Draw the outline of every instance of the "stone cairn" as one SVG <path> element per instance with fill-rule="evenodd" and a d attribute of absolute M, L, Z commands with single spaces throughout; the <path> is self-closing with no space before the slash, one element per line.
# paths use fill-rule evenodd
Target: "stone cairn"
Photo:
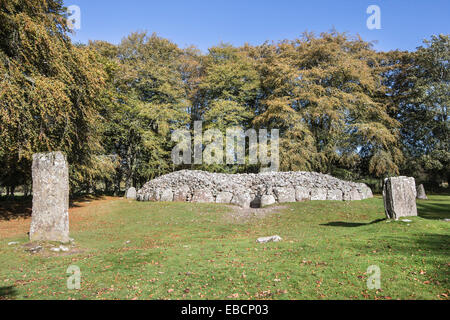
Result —
<path fill-rule="evenodd" d="M 397 220 L 401 217 L 417 216 L 416 197 L 416 187 L 414 178 L 400 176 L 402 177 L 393 177 L 385 179 L 384 184 L 383 193 L 385 212 L 388 219 L 393 219 Z"/>
<path fill-rule="evenodd" d="M 29 236 L 31 241 L 52 241 L 66 243 L 70 241 L 69 234 L 69 215 L 68 211 L 69 205 L 69 182 L 68 165 L 65 156 L 60 152 L 54 152 L 52 153 L 42 153 L 33 155 L 32 173 L 33 185 L 32 219 Z"/>
<path fill-rule="evenodd" d="M 245 208 L 253 207 L 257 208 L 278 203 L 283 203 L 310 200 L 331 200 L 344 201 L 361 200 L 373 197 L 371 189 L 366 184 L 343 181 L 328 175 L 310 172 L 275 172 L 256 174 L 226 174 L 184 170 L 162 176 L 147 183 L 137 193 L 137 201 L 146 201 L 210 203 L 233 204 Z"/>
<path fill-rule="evenodd" d="M 425 190 L 424 185 L 422 184 L 417 187 L 417 199 L 422 200 L 428 200 Z"/>

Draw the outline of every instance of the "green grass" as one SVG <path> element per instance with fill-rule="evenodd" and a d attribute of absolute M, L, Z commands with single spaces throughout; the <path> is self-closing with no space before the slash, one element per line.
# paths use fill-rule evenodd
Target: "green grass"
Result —
<path fill-rule="evenodd" d="M 28 242 L 26 237 L 0 240 L 0 298 L 17 299 L 224 299 L 232 298 L 241 299 L 446 299 L 450 293 L 449 272 L 449 257 L 450 231 L 448 223 L 437 219 L 450 218 L 450 196 L 431 196 L 429 201 L 419 201 L 418 206 L 421 217 L 411 217 L 412 223 L 385 221 L 382 199 L 378 198 L 357 202 L 310 202 L 289 204 L 285 209 L 264 218 L 238 223 L 229 219 L 230 208 L 218 205 L 173 203 L 151 203 L 116 201 L 108 203 L 107 214 L 99 215 L 82 229 L 71 234 L 81 252 L 73 255 L 29 254 L 20 246 L 7 246 L 10 241 Z M 82 273 L 81 290 L 68 290 L 66 286 L 68 275 L 65 270 L 71 265 L 79 266 Z M 381 290 L 369 290 L 366 284 L 367 278 L 366 269 L 375 264 L 381 269 Z M 280 243 L 257 244 L 255 239 L 276 234 L 284 238 Z"/>

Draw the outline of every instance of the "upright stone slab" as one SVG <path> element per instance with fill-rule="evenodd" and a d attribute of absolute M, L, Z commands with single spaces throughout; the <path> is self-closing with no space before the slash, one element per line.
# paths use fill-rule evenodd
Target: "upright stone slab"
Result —
<path fill-rule="evenodd" d="M 278 187 L 280 188 L 274 188 L 273 190 L 276 196 L 279 203 L 289 203 L 296 202 L 296 192 L 294 188 Z"/>
<path fill-rule="evenodd" d="M 174 198 L 174 195 L 172 190 L 170 189 L 165 189 L 161 191 L 161 194 L 160 201 L 165 202 L 172 202 Z"/>
<path fill-rule="evenodd" d="M 383 193 L 385 212 L 388 219 L 393 219 L 398 220 L 400 217 L 417 216 L 416 197 L 416 192 L 415 179 L 410 177 L 393 177 L 385 179 Z"/>
<path fill-rule="evenodd" d="M 42 153 L 33 155 L 32 173 L 33 183 L 33 193 L 32 220 L 30 230 L 30 241 L 54 241 L 66 243 L 70 241 L 69 234 L 69 216 L 68 212 L 69 204 L 69 182 L 68 165 L 65 156 L 60 152 L 55 152 L 51 153 Z"/>
<path fill-rule="evenodd" d="M 295 188 L 296 196 L 296 201 L 300 202 L 304 201 L 311 200 L 311 191 L 310 189 L 305 187 L 298 186 Z"/>
<path fill-rule="evenodd" d="M 240 193 L 234 194 L 232 199 L 230 203 L 241 207 L 242 208 L 250 208 L 251 206 L 252 199 L 251 194 L 243 192 L 245 193 Z"/>
<path fill-rule="evenodd" d="M 184 185 L 183 185 L 179 187 L 174 191 L 174 197 L 173 201 L 178 202 L 186 202 L 188 198 L 189 192 L 190 194 L 190 189 L 188 186 Z"/>
<path fill-rule="evenodd" d="M 275 204 L 276 202 L 276 200 L 273 195 L 263 195 L 261 198 L 260 202 L 260 206 L 263 207 L 264 207 Z"/>
<path fill-rule="evenodd" d="M 193 195 L 192 202 L 197 203 L 214 203 L 215 201 L 215 199 L 211 191 L 207 189 L 203 189 L 199 190 L 195 190 Z"/>
<path fill-rule="evenodd" d="M 328 190 L 327 196 L 327 200 L 338 201 L 343 201 L 343 192 L 340 190 Z"/>
<path fill-rule="evenodd" d="M 220 192 L 216 197 L 216 203 L 225 204 L 230 204 L 233 198 L 233 194 L 230 192 Z"/>
<path fill-rule="evenodd" d="M 137 198 L 137 193 L 135 188 L 133 187 L 132 187 L 127 190 L 126 197 L 127 199 L 131 199 L 136 200 Z"/>
<path fill-rule="evenodd" d="M 424 188 L 423 184 L 422 184 L 417 187 L 417 199 L 422 200 L 428 200 L 427 196 L 425 192 L 425 188 Z"/>
<path fill-rule="evenodd" d="M 321 189 L 315 188 L 311 190 L 311 201 L 323 201 L 327 200 L 327 190 L 325 189 Z"/>

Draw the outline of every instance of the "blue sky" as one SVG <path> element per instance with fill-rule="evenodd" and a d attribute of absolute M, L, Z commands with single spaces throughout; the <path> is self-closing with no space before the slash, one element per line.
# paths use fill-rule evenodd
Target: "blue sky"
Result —
<path fill-rule="evenodd" d="M 305 31 L 323 32 L 335 28 L 339 31 L 360 34 L 365 41 L 379 41 L 374 47 L 378 50 L 389 50 L 393 49 L 412 50 L 419 46 L 424 38 L 429 38 L 433 34 L 450 34 L 450 0 L 381 0 L 377 1 L 355 0 L 258 0 L 224 0 L 220 1 L 212 0 L 168 0 L 164 1 L 142 0 L 107 1 L 103 0 L 65 0 L 65 6 L 78 5 L 81 10 L 81 27 L 73 37 L 73 41 L 85 43 L 89 40 L 105 40 L 112 43 L 119 43 L 122 38 L 135 31 L 144 31 L 153 32 L 176 43 L 181 47 L 195 45 L 203 51 L 222 42 L 229 43 L 238 46 L 247 42 L 254 45 L 260 44 L 267 40 L 274 41 L 297 38 Z M 365 24 L 369 15 L 365 12 L 369 5 L 378 5 L 381 10 L 381 30 L 369 30 Z"/>

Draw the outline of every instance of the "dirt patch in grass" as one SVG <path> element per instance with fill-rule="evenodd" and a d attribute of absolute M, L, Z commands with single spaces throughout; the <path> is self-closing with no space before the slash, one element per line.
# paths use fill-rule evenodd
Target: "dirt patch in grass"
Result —
<path fill-rule="evenodd" d="M 288 208 L 287 206 L 283 205 L 272 206 L 263 208 L 241 208 L 237 206 L 231 206 L 226 206 L 232 209 L 228 211 L 225 215 L 225 219 L 229 222 L 239 224 L 244 224 L 249 222 L 255 219 L 261 219 L 269 216 L 273 214 L 278 213 Z"/>
<path fill-rule="evenodd" d="M 4 201 L 0 203 L 0 239 L 5 239 L 20 236 L 26 236 L 29 231 L 31 220 L 31 200 L 29 201 Z M 69 211 L 70 225 L 70 230 L 78 230 L 81 228 L 89 228 L 89 222 L 100 215 L 108 213 L 108 209 L 107 202 L 111 203 L 117 201 L 122 201 L 122 198 L 108 197 L 103 197 L 101 198 L 84 198 L 75 200 L 71 203 Z"/>

